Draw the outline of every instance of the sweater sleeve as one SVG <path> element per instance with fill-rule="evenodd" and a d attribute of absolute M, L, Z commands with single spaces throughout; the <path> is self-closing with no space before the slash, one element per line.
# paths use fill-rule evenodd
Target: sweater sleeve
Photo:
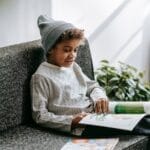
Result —
<path fill-rule="evenodd" d="M 45 77 L 35 74 L 37 75 L 33 75 L 30 84 L 31 93 L 32 103 L 32 115 L 35 122 L 40 125 L 46 127 L 54 128 L 55 129 L 66 132 L 71 132 L 71 124 L 73 117 L 72 115 L 57 115 L 52 112 L 51 113 L 48 109 L 48 100 L 50 93 L 50 87 L 49 82 Z"/>
<path fill-rule="evenodd" d="M 75 64 L 75 65 L 77 69 L 79 73 L 80 71 L 79 75 L 80 73 L 83 78 L 87 86 L 87 91 L 86 95 L 89 97 L 95 102 L 99 99 L 102 98 L 106 98 L 107 100 L 107 97 L 104 89 L 100 86 L 99 86 L 98 82 L 97 82 L 94 80 L 89 79 L 83 72 L 81 68 L 78 64 Z"/>
<path fill-rule="evenodd" d="M 87 96 L 91 98 L 94 102 L 101 98 L 106 98 L 107 99 L 106 93 L 104 89 L 100 86 L 99 85 L 95 80 L 93 80 L 89 79 L 84 73 L 84 78 L 86 82 L 87 86 Z"/>

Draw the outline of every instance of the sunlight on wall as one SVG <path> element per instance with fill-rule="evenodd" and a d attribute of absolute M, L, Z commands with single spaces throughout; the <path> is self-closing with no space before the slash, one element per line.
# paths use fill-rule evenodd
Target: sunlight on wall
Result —
<path fill-rule="evenodd" d="M 150 69 L 149 55 L 150 51 L 150 35 L 150 29 L 146 28 L 145 21 L 150 24 L 150 19 L 149 15 L 150 9 L 150 0 L 113 0 L 109 1 L 103 0 L 81 0 L 83 1 L 78 0 L 74 1 L 64 0 L 58 1 L 60 0 L 52 0 L 52 17 L 59 19 L 65 20 L 71 22 L 77 26 L 81 28 L 85 29 L 85 33 L 87 38 L 89 39 L 90 45 L 92 52 L 93 61 L 95 69 L 98 67 L 100 60 L 104 59 L 108 59 L 112 64 L 118 61 L 122 61 L 129 64 L 134 66 L 141 70 L 146 70 L 146 79 L 150 79 L 150 75 L 148 73 Z"/>
<path fill-rule="evenodd" d="M 0 47 L 1 47 L 18 43 L 39 39 L 40 37 L 39 31 L 37 25 L 37 17 L 41 14 L 46 14 L 50 15 L 51 11 L 51 7 L 50 0 L 44 0 L 44 3 L 40 0 L 0 0 L 0 21 L 1 19 L 0 28 Z"/>
<path fill-rule="evenodd" d="M 126 42 L 125 44 L 120 47 L 115 56 L 111 56 L 111 57 L 110 61 L 112 62 L 116 62 L 115 63 L 119 61 L 126 61 L 131 54 L 135 51 L 136 51 L 136 50 L 140 45 L 143 37 L 143 33 L 142 28 L 144 27 L 140 27 L 134 34 L 130 36 L 130 37 Z"/>
<path fill-rule="evenodd" d="M 39 39 L 40 37 L 39 31 L 37 25 L 37 17 L 41 14 L 46 14 L 53 17 L 54 19 L 63 20 L 73 23 L 76 26 L 85 30 L 85 34 L 89 41 L 91 49 L 93 60 L 95 70 L 99 65 L 99 61 L 103 59 L 108 59 L 112 63 L 114 63 L 121 60 L 142 70 L 146 70 L 146 78 L 150 80 L 150 73 L 148 75 L 148 71 L 150 72 L 150 29 L 149 31 L 150 23 L 150 0 L 74 0 L 44 0 L 44 4 L 42 0 L 28 0 L 24 1 L 16 0 L 0 0 L 0 18 L 1 22 L 0 37 L 0 47 L 8 45 L 13 44 Z"/>
<path fill-rule="evenodd" d="M 117 0 L 108 1 L 104 0 L 93 0 L 95 1 L 88 0 L 78 0 L 74 1 L 64 0 L 53 0 L 52 3 L 52 17 L 56 19 L 59 19 L 71 22 L 77 26 L 81 28 L 85 29 L 85 34 L 86 32 L 87 37 L 90 36 L 97 27 L 104 22 L 105 18 L 111 14 L 116 7 L 122 2 Z M 108 7 L 103 7 L 106 6 Z"/>

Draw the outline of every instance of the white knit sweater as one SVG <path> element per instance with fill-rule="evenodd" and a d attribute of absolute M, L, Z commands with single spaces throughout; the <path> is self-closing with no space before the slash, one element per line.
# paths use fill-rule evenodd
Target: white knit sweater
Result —
<path fill-rule="evenodd" d="M 106 98 L 106 95 L 102 88 L 100 88 L 97 82 L 89 79 L 82 71 L 80 67 L 75 63 L 70 67 L 69 68 L 59 67 L 46 62 L 43 62 L 38 68 L 36 72 L 32 75 L 31 84 L 32 109 L 33 120 L 34 119 L 36 123 L 40 124 L 42 126 L 53 128 L 58 130 L 67 132 L 71 132 L 71 123 L 74 115 L 78 113 L 85 112 L 93 112 L 94 110 L 94 102 L 100 98 Z"/>

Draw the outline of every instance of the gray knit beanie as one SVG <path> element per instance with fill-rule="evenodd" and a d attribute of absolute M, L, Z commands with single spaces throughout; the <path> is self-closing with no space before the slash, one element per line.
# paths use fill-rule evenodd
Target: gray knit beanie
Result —
<path fill-rule="evenodd" d="M 51 18 L 48 18 L 48 17 L 44 15 L 40 15 L 38 18 L 37 23 L 40 30 L 42 45 L 45 51 L 45 54 L 49 53 L 48 52 L 52 47 L 55 43 L 56 41 L 63 32 L 69 29 L 71 29 L 76 28 L 70 23 L 69 23 L 62 21 L 56 21 Z"/>

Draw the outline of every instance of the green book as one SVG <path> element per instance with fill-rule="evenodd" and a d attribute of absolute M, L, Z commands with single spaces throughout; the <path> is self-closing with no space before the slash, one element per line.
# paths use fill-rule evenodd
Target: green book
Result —
<path fill-rule="evenodd" d="M 110 113 L 121 114 L 141 114 L 143 113 L 150 114 L 150 102 L 111 102 L 110 100 L 109 105 Z"/>
<path fill-rule="evenodd" d="M 116 114 L 121 113 L 129 113 L 134 114 L 145 113 L 144 110 L 144 108 L 142 104 L 140 103 L 125 103 L 123 104 L 117 104 L 115 107 L 115 112 Z"/>

